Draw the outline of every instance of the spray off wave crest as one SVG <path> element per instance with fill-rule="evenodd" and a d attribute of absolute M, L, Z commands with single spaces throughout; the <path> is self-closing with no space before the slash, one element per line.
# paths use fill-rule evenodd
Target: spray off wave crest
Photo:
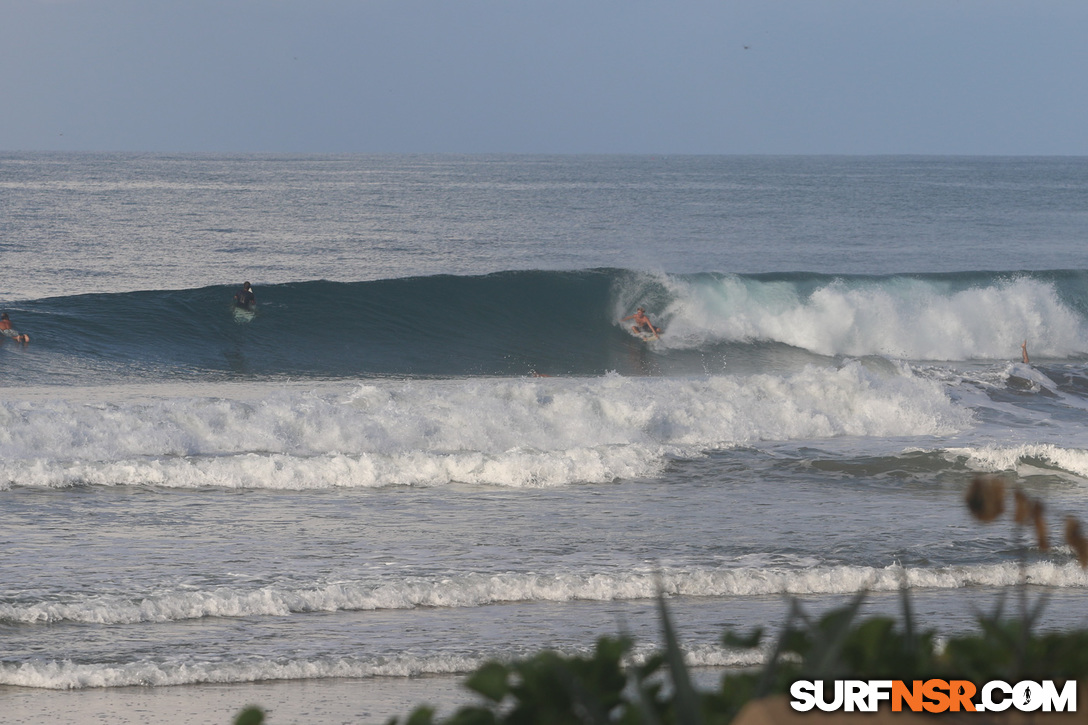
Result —
<path fill-rule="evenodd" d="M 867 356 L 876 355 L 915 360 L 1007 359 L 1017 351 L 1022 340 L 1030 339 L 1034 352 L 1053 358 L 1081 357 L 1086 350 L 1085 296 L 1088 290 L 1079 273 L 989 275 L 977 274 L 880 277 L 742 276 L 661 277 L 647 287 L 659 286 L 660 316 L 670 333 L 664 338 L 666 346 L 701 348 L 717 342 L 760 341 L 780 343 L 823 355 Z"/>
<path fill-rule="evenodd" d="M 103 402 L 9 401 L 0 402 L 0 482 L 10 486 L 135 485 L 295 489 L 465 483 L 522 487 L 549 486 L 657 475 L 670 459 L 700 457 L 704 452 L 756 442 L 848 436 L 876 437 L 948 434 L 971 423 L 970 413 L 952 402 L 941 384 L 900 368 L 891 374 L 853 362 L 836 369 L 811 366 L 793 374 L 691 379 L 606 377 L 384 381 L 289 389 L 268 385 L 263 396 L 150 398 Z"/>

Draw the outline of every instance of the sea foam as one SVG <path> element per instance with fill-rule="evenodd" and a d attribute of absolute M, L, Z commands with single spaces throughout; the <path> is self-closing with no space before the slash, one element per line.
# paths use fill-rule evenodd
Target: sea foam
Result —
<path fill-rule="evenodd" d="M 657 475 L 671 458 L 696 457 L 707 451 L 764 441 L 856 437 L 945 435 L 970 425 L 971 413 L 954 403 L 943 386 L 900 367 L 889 373 L 851 362 L 839 368 L 810 367 L 793 374 L 683 379 L 619 377 L 384 381 L 282 389 L 270 383 L 259 397 L 179 397 L 91 400 L 7 400 L 0 404 L 0 482 L 10 486 L 147 485 L 174 487 L 216 486 L 299 489 L 341 486 L 434 485 L 451 482 L 511 486 L 547 486 Z"/>
<path fill-rule="evenodd" d="M 1081 449 L 1073 449 L 1051 444 L 1025 444 L 1014 446 L 995 446 L 964 448 L 950 448 L 946 450 L 946 455 L 957 458 L 962 458 L 970 468 L 983 471 L 992 472 L 1011 470 L 1028 473 L 1044 468 L 1066 472 L 1081 478 L 1088 478 L 1088 451 Z"/>
<path fill-rule="evenodd" d="M 251 588 L 228 586 L 200 590 L 178 589 L 117 596 L 72 594 L 63 601 L 52 600 L 0 604 L 0 623 L 49 624 L 64 622 L 115 624 L 176 621 L 214 617 L 287 616 L 294 613 L 348 611 L 402 610 L 423 607 L 462 608 L 517 602 L 623 601 L 652 599 L 662 592 L 668 596 L 697 597 L 746 597 L 776 595 L 836 595 L 897 590 L 904 586 L 913 589 L 952 589 L 971 586 L 1006 587 L 1024 580 L 1027 584 L 1066 588 L 1088 588 L 1088 575 L 1073 562 L 1034 562 L 1022 571 L 1016 563 L 944 567 L 858 566 L 695 568 L 608 572 L 526 573 L 468 573 L 438 578 L 406 577 L 393 580 L 332 581 L 305 586 L 278 584 Z"/>
<path fill-rule="evenodd" d="M 666 347 L 700 348 L 712 342 L 756 340 L 778 342 L 825 355 L 881 355 L 916 360 L 1007 359 L 1018 355 L 1021 341 L 1029 337 L 1034 354 L 1049 357 L 1066 357 L 1084 353 L 1088 330 L 1082 317 L 1064 301 L 1052 281 L 1024 276 L 995 277 L 976 285 L 966 286 L 941 277 L 910 277 L 771 280 L 730 275 L 722 277 L 689 278 L 663 275 L 656 282 L 667 291 L 658 320 L 669 330 L 660 343 Z"/>

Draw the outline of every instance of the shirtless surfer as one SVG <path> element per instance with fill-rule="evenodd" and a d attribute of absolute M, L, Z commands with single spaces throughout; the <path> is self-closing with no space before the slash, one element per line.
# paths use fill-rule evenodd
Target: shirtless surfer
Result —
<path fill-rule="evenodd" d="M 19 342 L 28 343 L 30 339 L 28 335 L 20 333 L 13 329 L 8 313 L 5 312 L 0 315 L 0 334 L 15 340 Z"/>
<path fill-rule="evenodd" d="M 637 323 L 630 328 L 636 335 L 649 334 L 656 336 L 660 336 L 660 329 L 655 327 L 645 313 L 644 308 L 639 307 L 634 314 L 623 318 L 622 321 L 633 320 Z"/>

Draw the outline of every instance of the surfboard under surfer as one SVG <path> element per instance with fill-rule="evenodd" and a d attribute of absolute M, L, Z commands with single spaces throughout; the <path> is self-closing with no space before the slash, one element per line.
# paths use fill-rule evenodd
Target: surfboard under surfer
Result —
<path fill-rule="evenodd" d="M 255 307 L 255 295 L 249 281 L 245 281 L 240 289 L 234 296 L 234 304 L 238 307 L 248 310 L 253 310 Z"/>
<path fill-rule="evenodd" d="M 636 324 L 631 326 L 631 330 L 637 335 L 647 334 L 660 335 L 660 329 L 654 326 L 646 314 L 644 308 L 638 307 L 635 313 L 622 319 L 624 321 L 633 319 Z"/>
<path fill-rule="evenodd" d="M 0 314 L 0 334 L 7 337 L 23 343 L 28 343 L 30 339 L 29 335 L 21 333 L 13 329 L 8 313 L 6 312 Z"/>

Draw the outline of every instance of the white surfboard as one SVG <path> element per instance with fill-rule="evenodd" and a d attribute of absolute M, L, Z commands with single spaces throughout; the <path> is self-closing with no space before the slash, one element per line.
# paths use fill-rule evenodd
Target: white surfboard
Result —
<path fill-rule="evenodd" d="M 242 324 L 247 323 L 253 320 L 256 314 L 256 307 L 250 308 L 244 308 L 233 304 L 233 316 L 236 323 Z"/>

